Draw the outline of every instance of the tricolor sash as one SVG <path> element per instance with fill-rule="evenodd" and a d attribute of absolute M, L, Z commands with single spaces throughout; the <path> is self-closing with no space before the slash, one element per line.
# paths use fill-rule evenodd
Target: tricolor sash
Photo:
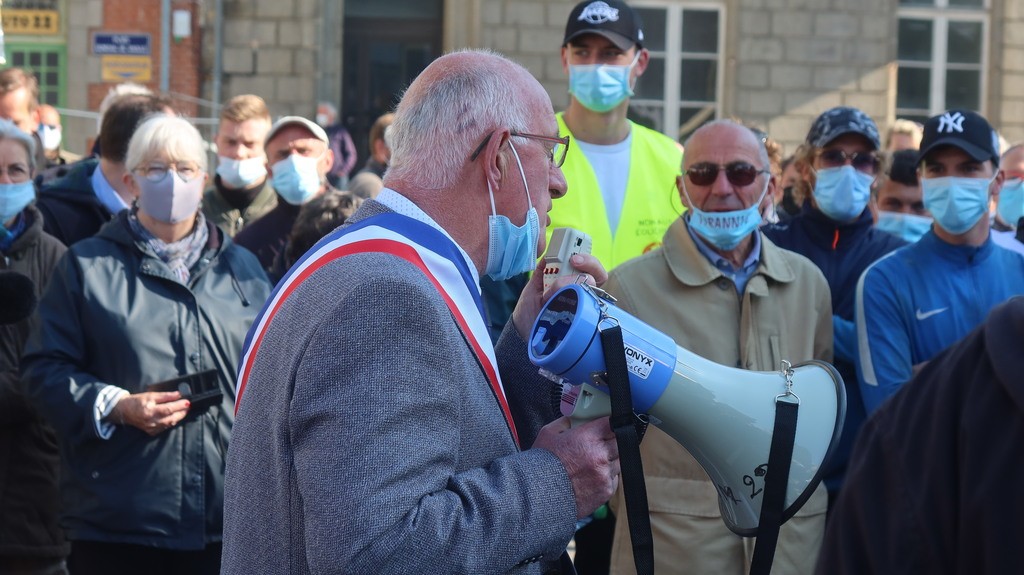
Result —
<path fill-rule="evenodd" d="M 385 253 L 401 258 L 417 267 L 433 284 L 446 303 L 453 318 L 470 344 L 499 404 L 517 447 L 518 436 L 504 392 L 493 348 L 483 316 L 483 305 L 479 290 L 462 253 L 450 238 L 430 225 L 396 213 L 383 213 L 334 231 L 319 242 L 300 259 L 277 285 L 247 334 L 238 375 L 235 408 L 236 415 L 266 330 L 285 301 L 304 280 L 329 263 L 348 255 L 360 253 Z"/>

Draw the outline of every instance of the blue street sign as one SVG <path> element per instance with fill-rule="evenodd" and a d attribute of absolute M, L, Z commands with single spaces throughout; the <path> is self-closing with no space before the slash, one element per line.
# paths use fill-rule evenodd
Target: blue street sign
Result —
<path fill-rule="evenodd" d="M 93 55 L 128 55 L 149 56 L 151 52 L 150 34 L 95 33 L 93 37 Z"/>

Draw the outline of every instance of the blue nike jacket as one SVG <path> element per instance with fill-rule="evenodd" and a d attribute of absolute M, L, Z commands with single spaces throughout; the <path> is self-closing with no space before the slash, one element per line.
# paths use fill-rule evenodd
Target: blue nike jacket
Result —
<path fill-rule="evenodd" d="M 912 378 L 914 365 L 929 360 L 982 323 L 990 310 L 1014 295 L 1024 294 L 1024 256 L 996 245 L 990 238 L 980 247 L 950 245 L 930 231 L 916 243 L 899 250 L 870 267 L 861 278 L 856 293 L 856 320 L 858 343 L 857 371 L 862 394 L 868 413 L 872 412 L 901 386 Z"/>
<path fill-rule="evenodd" d="M 844 223 L 837 223 L 805 200 L 801 213 L 785 222 L 762 228 L 766 236 L 779 247 L 798 253 L 808 258 L 820 268 L 830 287 L 832 300 L 835 356 L 833 363 L 843 378 L 847 394 L 847 410 L 840 441 L 824 472 L 824 483 L 832 494 L 840 487 L 855 438 L 866 416 L 855 370 L 856 344 L 856 332 L 853 324 L 855 294 L 857 282 L 864 270 L 880 258 L 907 244 L 904 240 L 874 227 L 870 210 L 866 208 L 855 221 Z"/>

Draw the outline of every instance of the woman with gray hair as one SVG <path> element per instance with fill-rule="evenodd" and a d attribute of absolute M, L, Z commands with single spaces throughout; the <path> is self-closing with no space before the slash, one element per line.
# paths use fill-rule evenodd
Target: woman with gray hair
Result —
<path fill-rule="evenodd" d="M 70 569 L 76 573 L 219 573 L 224 459 L 232 423 L 235 370 L 248 327 L 272 288 L 257 260 L 204 218 L 199 206 L 206 179 L 206 157 L 199 132 L 184 119 L 162 115 L 146 119 L 133 134 L 127 150 L 125 183 L 139 196 L 134 206 L 104 226 L 97 235 L 75 244 L 59 263 L 39 305 L 38 320 L 26 347 L 22 369 L 32 399 L 58 432 L 64 471 L 61 478 L 64 523 L 71 541 Z"/>

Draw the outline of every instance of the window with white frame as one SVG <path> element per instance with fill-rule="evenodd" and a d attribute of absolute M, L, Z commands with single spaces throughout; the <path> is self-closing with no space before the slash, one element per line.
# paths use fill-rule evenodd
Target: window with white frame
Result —
<path fill-rule="evenodd" d="M 896 113 L 898 117 L 922 121 L 947 109 L 961 108 L 984 112 L 986 78 L 985 74 L 988 57 L 988 0 L 900 0 L 898 28 L 898 68 Z"/>
<path fill-rule="evenodd" d="M 630 106 L 630 117 L 682 142 L 692 131 L 707 121 L 716 119 L 719 113 L 723 72 L 722 56 L 724 41 L 724 10 L 721 4 L 707 3 L 688 3 L 684 5 L 661 3 L 637 2 L 632 5 L 641 16 L 645 36 L 644 45 L 650 52 L 650 61 L 644 74 L 639 78 Z"/>

